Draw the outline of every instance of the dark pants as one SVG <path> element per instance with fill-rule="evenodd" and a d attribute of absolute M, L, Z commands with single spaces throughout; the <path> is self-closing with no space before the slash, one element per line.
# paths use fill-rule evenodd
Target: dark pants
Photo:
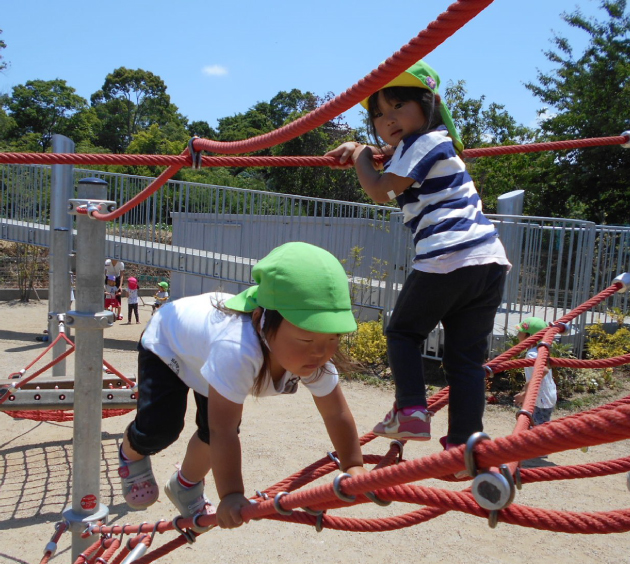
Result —
<path fill-rule="evenodd" d="M 135 315 L 135 318 L 136 322 L 139 322 L 139 316 L 138 303 L 128 303 L 128 322 L 131 323 L 132 311 Z"/>
<path fill-rule="evenodd" d="M 396 400 L 398 408 L 427 405 L 422 358 L 422 346 L 429 333 L 441 322 L 444 330 L 443 366 L 450 389 L 448 443 L 463 444 L 472 433 L 483 430 L 482 420 L 485 403 L 485 372 L 483 368 L 487 353 L 487 339 L 492 331 L 497 309 L 501 302 L 507 267 L 495 264 L 464 267 L 446 274 L 427 273 L 414 270 L 405 281 L 386 331 L 389 361 L 396 388 Z"/>
<path fill-rule="evenodd" d="M 177 440 L 184 426 L 187 403 L 188 387 L 158 356 L 147 350 L 138 343 L 138 397 L 136 418 L 128 428 L 128 438 L 133 449 L 138 453 L 146 456 L 154 454 L 166 448 Z M 194 393 L 197 408 L 196 423 L 198 428 L 197 435 L 204 442 L 209 444 L 208 410 L 208 399 L 195 391 Z"/>

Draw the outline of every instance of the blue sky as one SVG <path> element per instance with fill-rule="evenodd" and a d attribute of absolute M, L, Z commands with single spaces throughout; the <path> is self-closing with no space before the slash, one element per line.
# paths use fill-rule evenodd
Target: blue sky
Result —
<path fill-rule="evenodd" d="M 172 101 L 189 120 L 203 120 L 216 127 L 217 119 L 246 111 L 257 102 L 269 100 L 280 91 L 294 88 L 319 94 L 340 94 L 377 67 L 380 62 L 400 49 L 450 6 L 454 0 L 397 0 L 393 2 L 327 0 L 218 2 L 195 0 L 179 3 L 162 0 L 89 3 L 72 0 L 32 0 L 26 3 L 14 1 L 4 3 L 0 20 L 1 37 L 7 45 L 2 54 L 11 67 L 0 74 L 0 93 L 10 93 L 13 86 L 35 79 L 63 79 L 86 99 L 102 86 L 106 75 L 118 67 L 143 68 L 163 78 Z M 443 82 L 465 80 L 469 96 L 501 104 L 521 124 L 534 125 L 540 104 L 522 84 L 536 79 L 538 69 L 547 73 L 552 67 L 542 53 L 551 47 L 552 31 L 568 37 L 578 56 L 588 36 L 569 27 L 559 15 L 580 8 L 585 15 L 605 19 L 598 0 L 497 0 L 424 58 L 439 72 Z M 359 109 L 346 111 L 345 118 L 352 126 L 360 126 Z"/>

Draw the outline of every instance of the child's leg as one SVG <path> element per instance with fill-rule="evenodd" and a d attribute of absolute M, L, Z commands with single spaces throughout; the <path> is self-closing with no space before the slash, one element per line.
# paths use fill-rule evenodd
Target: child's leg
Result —
<path fill-rule="evenodd" d="M 210 449 L 209 445 L 201 440 L 195 431 L 189 442 L 185 456 L 181 466 L 181 472 L 184 477 L 192 483 L 196 483 L 202 481 L 211 469 L 210 453 Z"/>
<path fill-rule="evenodd" d="M 139 307 L 138 303 L 135 303 L 133 308 L 135 316 L 136 322 L 137 323 L 139 323 Z"/>
<path fill-rule="evenodd" d="M 462 268 L 450 273 L 450 280 L 459 290 L 451 311 L 442 320 L 445 338 L 443 364 L 449 386 L 449 429 L 447 439 L 448 443 L 457 444 L 464 444 L 471 434 L 483 430 L 483 413 L 485 405 L 485 372 L 483 365 L 487 358 L 488 337 L 492 332 L 497 309 L 501 302 L 505 278 L 505 267 L 495 264 L 489 264 Z"/>
<path fill-rule="evenodd" d="M 429 333 L 436 327 L 444 314 L 449 301 L 449 293 L 443 294 L 444 283 L 442 279 L 446 276 L 426 273 L 414 270 L 407 279 L 397 301 L 386 331 L 389 362 L 396 388 L 396 404 L 399 409 L 415 406 L 427 406 L 422 360 L 422 346 Z"/>
<path fill-rule="evenodd" d="M 139 343 L 138 374 L 138 397 L 136 418 L 129 426 L 125 435 L 126 440 L 123 444 L 123 453 L 131 459 L 135 455 L 140 457 L 157 453 L 176 441 L 184 426 L 187 398 L 189 389 L 158 356 L 145 349 Z"/>
<path fill-rule="evenodd" d="M 533 415 L 534 425 L 540 425 L 547 422 L 551 420 L 551 416 L 554 408 L 541 408 L 536 406 Z"/>
<path fill-rule="evenodd" d="M 133 307 L 133 304 L 128 303 L 128 322 L 130 325 L 131 321 Z"/>

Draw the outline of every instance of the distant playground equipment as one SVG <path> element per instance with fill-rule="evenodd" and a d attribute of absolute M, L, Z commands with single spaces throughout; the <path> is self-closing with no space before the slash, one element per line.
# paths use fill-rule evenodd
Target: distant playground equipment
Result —
<path fill-rule="evenodd" d="M 353 478 L 340 472 L 331 484 L 298 491 L 302 486 L 339 469 L 334 452 L 253 497 L 242 513 L 245 521 L 262 517 L 314 526 L 319 532 L 326 528 L 365 532 L 391 530 L 424 522 L 453 509 L 487 519 L 491 528 L 502 522 L 557 532 L 599 534 L 630 531 L 630 509 L 582 513 L 526 507 L 514 503 L 517 490 L 528 483 L 626 473 L 630 471 L 630 457 L 599 463 L 565 467 L 521 469 L 520 461 L 570 449 L 592 446 L 630 438 L 630 397 L 533 428 L 532 414 L 546 365 L 600 368 L 628 364 L 630 355 L 595 361 L 549 358 L 550 345 L 556 335 L 564 332 L 575 317 L 617 292 L 627 292 L 630 274 L 622 274 L 607 288 L 560 319 L 487 364 L 488 374 L 519 366 L 534 365 L 534 372 L 512 434 L 495 440 L 481 433 L 474 434 L 466 445 L 409 461 L 403 458 L 403 442 L 394 441 L 385 455 L 364 455 L 364 462 L 376 465 L 370 473 Z M 199 529 L 216 527 L 215 515 L 137 525 L 104 525 L 109 511 L 99 501 L 99 472 L 84 472 L 82 464 L 100 457 L 100 426 L 84 424 L 93 420 L 94 409 L 102 410 L 103 329 L 111 325 L 111 312 L 103 312 L 102 289 L 90 283 L 101 276 L 105 252 L 105 222 L 120 216 L 155 192 L 183 166 L 329 166 L 336 163 L 329 157 L 201 157 L 202 150 L 228 154 L 257 151 L 294 138 L 327 122 L 389 82 L 396 74 L 424 56 L 490 4 L 492 0 L 459 0 L 418 36 L 359 83 L 315 111 L 271 133 L 243 141 L 223 143 L 193 137 L 182 155 L 97 155 L 0 153 L 0 163 L 64 163 L 169 165 L 146 190 L 117 209 L 115 202 L 105 200 L 105 182 L 96 178 L 81 179 L 78 198 L 69 200 L 69 213 L 77 216 L 77 310 L 67 312 L 64 322 L 85 334 L 76 350 L 77 375 L 75 386 L 85 400 L 74 405 L 73 500 L 45 550 L 42 564 L 51 558 L 64 531 L 73 533 L 72 553 L 75 564 L 152 561 L 181 545 L 194 542 Z M 630 146 L 630 131 L 615 137 L 463 151 L 466 157 L 608 145 Z M 401 516 L 377 519 L 332 517 L 327 511 L 370 501 L 381 507 L 394 501 L 426 506 Z M 428 477 L 453 482 L 452 475 L 465 469 L 472 480 L 470 489 L 461 492 L 410 484 Z M 179 533 L 175 539 L 144 557 L 156 534 L 174 529 Z M 448 387 L 429 398 L 429 409 L 435 413 L 448 404 Z M 535 360 L 508 360 L 540 340 L 539 353 Z M 2 405 L 18 392 L 18 387 L 10 383 L 0 389 Z M 51 334 L 52 346 L 68 339 Z M 362 446 L 376 438 L 370 433 L 362 438 Z M 123 535 L 135 535 L 123 546 Z M 98 535 L 96 543 L 89 538 Z"/>
<path fill-rule="evenodd" d="M 70 421 L 74 419 L 74 378 L 54 376 L 50 377 L 40 376 L 74 352 L 76 346 L 65 334 L 65 315 L 59 313 L 58 320 L 60 328 L 58 336 L 30 363 L 25 367 L 8 375 L 10 382 L 0 379 L 0 410 L 14 418 L 27 419 L 39 421 Z M 102 404 L 102 418 L 118 416 L 127 413 L 135 408 L 137 397 L 137 387 L 135 381 L 126 377 L 107 361 L 103 359 Z M 66 351 L 31 374 L 26 374 L 62 340 L 70 347 Z"/>

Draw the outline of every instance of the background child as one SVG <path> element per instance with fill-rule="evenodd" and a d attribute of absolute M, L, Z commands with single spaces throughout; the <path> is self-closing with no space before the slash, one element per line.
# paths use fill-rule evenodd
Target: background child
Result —
<path fill-rule="evenodd" d="M 135 314 L 136 324 L 140 323 L 139 319 L 138 302 L 138 292 L 139 288 L 136 277 L 129 277 L 127 282 L 128 286 L 128 324 L 131 324 L 132 311 Z"/>
<path fill-rule="evenodd" d="M 105 287 L 105 309 L 113 308 L 114 316 L 114 320 L 122 320 L 121 311 L 121 305 L 119 299 L 120 293 L 115 281 L 115 276 L 111 275 L 107 275 L 107 284 Z"/>
<path fill-rule="evenodd" d="M 413 268 L 397 300 L 386 332 L 389 360 L 396 389 L 396 400 L 392 409 L 374 429 L 374 433 L 390 438 L 430 440 L 430 416 L 428 412 L 422 364 L 422 345 L 429 333 L 441 322 L 444 329 L 443 365 L 450 388 L 448 436 L 441 440 L 446 449 L 464 443 L 472 433 L 483 430 L 485 374 L 482 366 L 486 356 L 487 342 L 502 295 L 508 261 L 493 224 L 482 214 L 481 201 L 458 153 L 463 147 L 448 110 L 437 93 L 440 78 L 429 65 L 420 61 L 361 103 L 368 111 L 370 132 L 377 146 L 367 146 L 352 142 L 343 144 L 326 155 L 338 157 L 341 169 L 354 165 L 361 186 L 375 202 L 384 203 L 395 198 L 403 212 L 405 225 L 412 230 L 415 249 Z M 391 156 L 382 175 L 375 167 L 373 155 Z"/>
<path fill-rule="evenodd" d="M 557 391 L 551 368 L 548 368 L 541 382 L 533 414 L 534 425 L 539 425 L 550 420 L 552 413 L 557 401 Z M 522 342 L 530 336 L 549 326 L 543 319 L 536 317 L 529 317 L 516 326 L 518 342 Z M 526 383 L 522 392 L 515 395 L 514 400 L 515 405 L 520 406 L 522 405 L 532 376 L 534 372 L 534 367 L 524 367 Z M 535 346 L 527 351 L 525 358 L 537 358 L 539 349 Z"/>
<path fill-rule="evenodd" d="M 197 405 L 197 431 L 191 438 L 180 470 L 173 475 L 165 486 L 165 492 L 184 517 L 215 511 L 204 493 L 204 476 L 212 469 L 220 501 L 216 519 L 221 527 L 232 528 L 243 524 L 239 511 L 250 503 L 244 495 L 239 430 L 245 397 L 250 394 L 260 397 L 294 393 L 300 381 L 308 388 L 321 415 L 344 472 L 356 475 L 364 472 L 359 441 L 354 421 L 338 383 L 337 371 L 330 358 L 338 357 L 339 335 L 356 330 L 349 293 L 347 276 L 338 260 L 325 250 L 305 243 L 288 243 L 273 250 L 252 269 L 252 277 L 258 284 L 237 295 L 209 294 L 183 298 L 162 306 L 150 320 L 139 345 L 139 395 L 136 418 L 126 430 L 120 452 L 120 473 L 125 500 L 134 509 L 146 508 L 158 499 L 159 490 L 151 469 L 150 455 L 161 451 L 177 439 L 183 427 L 188 390 L 192 387 Z"/>
<path fill-rule="evenodd" d="M 169 287 L 168 283 L 164 281 L 157 283 L 159 289 L 157 293 L 154 295 L 155 301 L 152 307 L 152 314 L 162 305 L 168 301 L 169 295 L 168 291 Z"/>

